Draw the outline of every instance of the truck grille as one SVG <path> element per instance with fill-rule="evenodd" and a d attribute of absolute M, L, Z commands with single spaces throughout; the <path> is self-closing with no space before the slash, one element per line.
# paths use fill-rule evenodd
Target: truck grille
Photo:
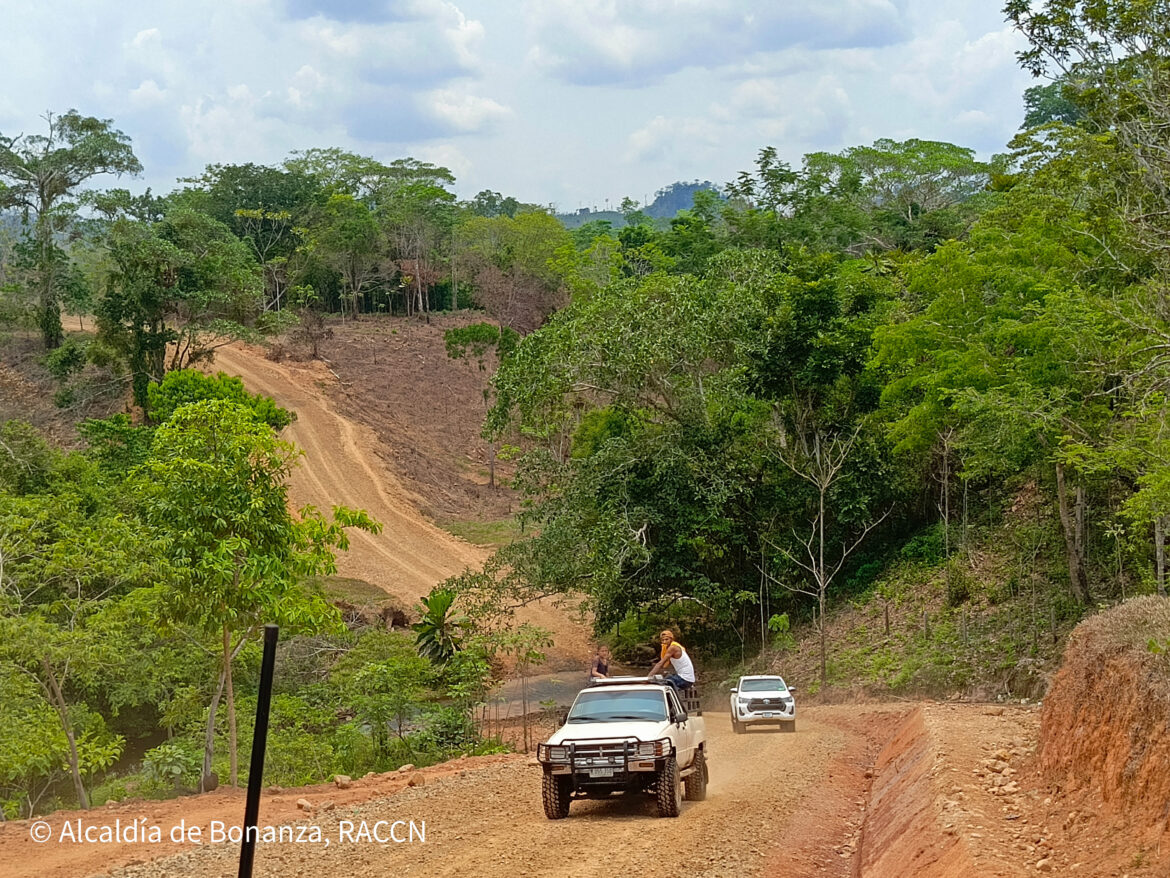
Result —
<path fill-rule="evenodd" d="M 756 698 L 749 701 L 747 706 L 750 711 L 778 711 L 785 710 L 788 703 L 787 699 L 781 698 Z"/>
<path fill-rule="evenodd" d="M 630 757 L 635 755 L 636 743 L 627 744 L 621 741 L 613 742 L 590 742 L 586 744 L 574 745 L 573 754 L 575 764 L 584 766 L 593 765 L 603 766 L 608 765 L 624 765 L 626 761 L 627 747 Z"/>

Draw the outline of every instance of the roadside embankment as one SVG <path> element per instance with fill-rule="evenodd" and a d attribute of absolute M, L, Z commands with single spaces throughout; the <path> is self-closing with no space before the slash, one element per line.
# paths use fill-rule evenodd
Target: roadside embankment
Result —
<path fill-rule="evenodd" d="M 1170 599 L 1149 596 L 1136 598 L 1086 620 L 1073 631 L 1066 648 L 1064 661 L 1044 701 L 1041 724 L 1040 767 L 1046 780 L 1057 792 L 1081 797 L 1085 804 L 1124 824 L 1135 844 L 1164 849 L 1170 858 L 1170 840 L 1164 838 L 1170 822 L 1170 655 L 1150 650 L 1151 639 L 1163 647 L 1170 636 Z"/>

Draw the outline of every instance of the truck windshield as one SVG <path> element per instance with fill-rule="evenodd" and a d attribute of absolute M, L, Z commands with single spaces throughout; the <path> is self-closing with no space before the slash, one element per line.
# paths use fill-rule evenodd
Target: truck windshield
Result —
<path fill-rule="evenodd" d="M 746 679 L 742 680 L 738 690 L 741 692 L 783 691 L 787 688 L 782 678 L 778 677 L 770 677 L 768 678 Z"/>
<path fill-rule="evenodd" d="M 600 689 L 580 693 L 568 716 L 568 723 L 637 721 L 664 721 L 667 717 L 663 691 L 608 691 Z"/>

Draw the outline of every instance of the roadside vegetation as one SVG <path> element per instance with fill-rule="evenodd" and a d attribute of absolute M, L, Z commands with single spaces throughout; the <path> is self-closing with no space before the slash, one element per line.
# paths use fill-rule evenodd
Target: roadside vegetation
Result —
<path fill-rule="evenodd" d="M 0 665 L 4 696 L 0 705 L 0 805 L 6 818 L 42 813 L 61 805 L 88 807 L 128 796 L 159 797 L 246 782 L 263 623 L 280 623 L 282 634 L 266 772 L 270 784 L 297 785 L 497 749 L 499 744 L 484 740 L 479 711 L 500 672 L 492 663 L 496 647 L 470 635 L 456 614 L 432 604 L 413 631 L 402 613 L 371 606 L 368 587 L 335 578 L 335 552 L 346 550 L 351 528 L 377 532 L 381 527 L 358 509 L 289 511 L 286 480 L 298 451 L 277 435 L 294 414 L 246 391 L 238 379 L 181 370 L 150 386 L 144 422 L 134 424 L 125 414 L 80 424 L 86 447 L 67 453 L 53 448 L 29 426 L 12 421 L 0 427 Z"/>

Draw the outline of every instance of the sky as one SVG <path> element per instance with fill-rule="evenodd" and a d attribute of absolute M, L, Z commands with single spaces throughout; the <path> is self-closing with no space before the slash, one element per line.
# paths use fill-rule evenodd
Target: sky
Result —
<path fill-rule="evenodd" d="M 974 148 L 983 158 L 1002 150 L 1022 121 L 1022 93 L 1035 82 L 1015 64 L 1024 40 L 1002 19 L 1000 0 L 265 0 L 72 0 L 0 0 L 6 38 L 0 92 L 0 135 L 41 132 L 44 112 L 70 109 L 109 119 L 130 137 L 146 172 L 129 187 L 163 192 L 212 163 L 279 163 L 293 150 L 333 145 L 386 161 L 407 156 L 444 165 L 456 173 L 461 198 L 486 188 L 565 211 L 616 206 L 625 195 L 644 202 L 674 180 L 732 181 L 769 144 L 794 165 L 804 153 L 870 143 L 879 138 L 944 140 Z"/>

